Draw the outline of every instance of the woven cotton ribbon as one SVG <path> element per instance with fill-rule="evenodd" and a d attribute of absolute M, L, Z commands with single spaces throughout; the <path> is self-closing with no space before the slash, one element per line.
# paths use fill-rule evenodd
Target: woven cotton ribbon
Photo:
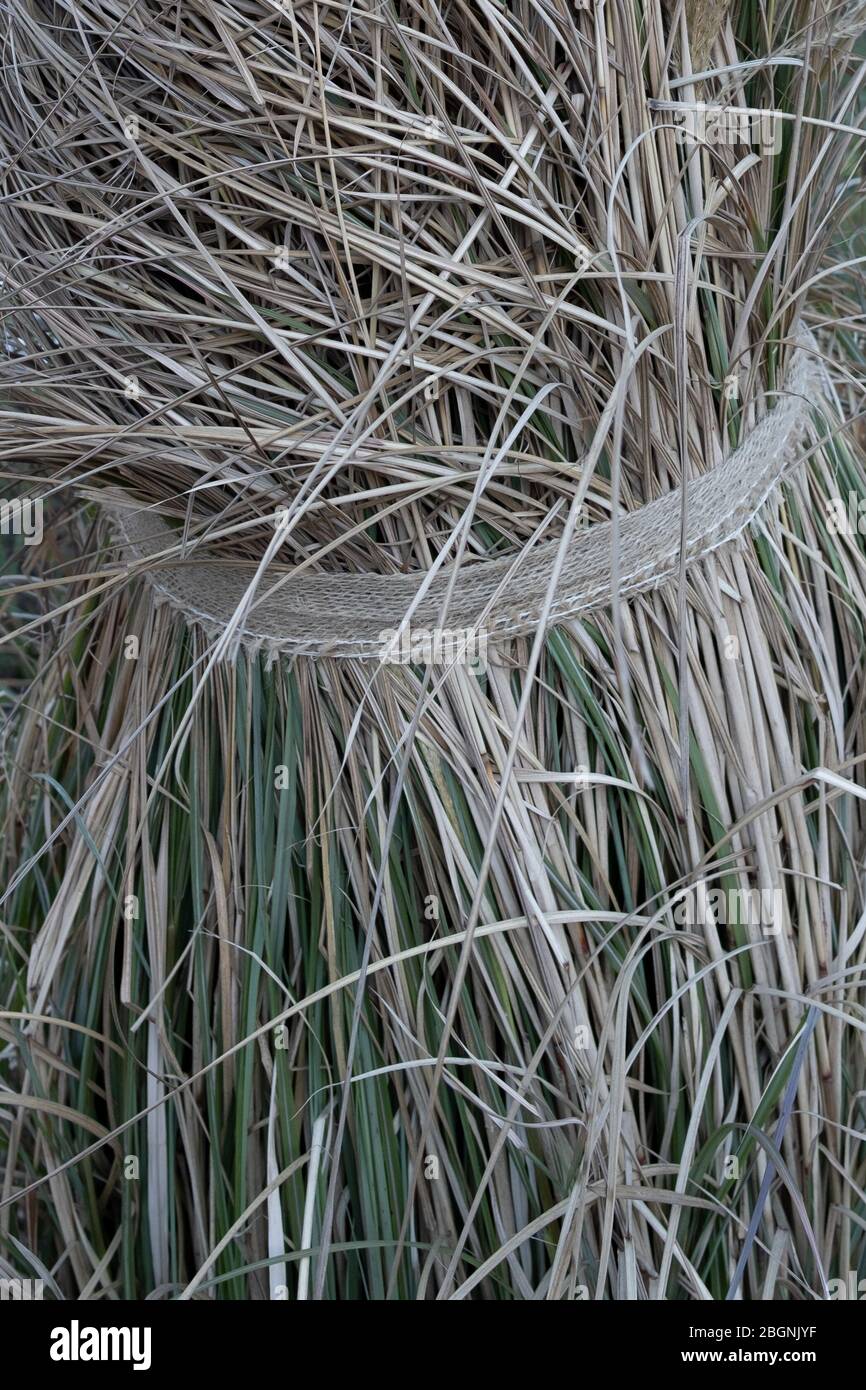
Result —
<path fill-rule="evenodd" d="M 280 564 L 266 571 L 250 594 L 253 566 L 203 559 L 197 549 L 178 562 L 178 535 L 159 516 L 115 495 L 103 507 L 110 515 L 126 558 L 137 565 L 148 562 L 145 572 L 158 600 L 169 604 L 217 637 L 242 609 L 244 615 L 236 636 L 243 644 L 275 654 L 381 658 L 384 632 L 398 629 L 409 611 L 412 629 L 479 629 L 492 641 L 533 632 L 543 614 L 559 541 L 543 542 L 523 556 L 472 562 L 457 578 L 446 610 L 449 573 L 437 574 L 413 609 L 425 575 L 303 574 L 295 577 Z M 794 459 L 808 423 L 810 402 L 821 388 L 812 344 L 803 340 L 794 353 L 776 404 L 721 464 L 687 483 L 686 565 L 692 565 L 745 531 Z M 624 597 L 659 587 L 677 575 L 680 563 L 681 487 L 620 518 L 619 529 L 619 592 Z M 612 595 L 610 522 L 577 533 L 566 556 L 547 621 L 558 622 L 609 605 Z M 156 558 L 173 550 L 172 559 Z"/>

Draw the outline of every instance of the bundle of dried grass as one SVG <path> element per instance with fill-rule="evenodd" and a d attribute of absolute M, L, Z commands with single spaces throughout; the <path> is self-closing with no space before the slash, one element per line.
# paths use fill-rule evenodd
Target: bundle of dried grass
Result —
<path fill-rule="evenodd" d="M 856 235 L 860 117 L 849 14 L 831 22 L 810 3 L 699 7 L 530 0 L 331 4 L 284 0 L 191 0 L 182 7 L 34 0 L 5 15 L 2 431 L 7 487 L 44 493 L 49 542 L 5 590 L 6 637 L 17 663 L 5 689 L 4 793 L 0 1263 L 37 1271 L 70 1297 L 429 1299 L 820 1297 L 863 1264 L 864 679 L 863 458 L 846 423 L 859 414 L 862 359 Z M 360 576 L 416 586 L 439 577 L 437 622 L 384 638 L 367 657 L 257 655 L 244 640 L 266 588 Z M 812 374 L 787 472 L 737 539 L 688 561 L 690 486 L 721 466 L 790 397 L 793 350 L 807 330 Z M 484 645 L 488 608 L 442 659 L 453 594 L 497 562 L 517 593 L 541 546 L 551 558 L 529 631 Z M 622 586 L 627 517 L 667 496 L 675 574 L 639 595 Z M 223 626 L 154 599 L 165 565 L 188 570 L 207 597 L 206 559 L 237 577 L 237 604 Z M 565 616 L 557 598 L 563 570 L 604 525 L 609 603 Z M 120 497 L 171 540 L 138 559 L 120 549 L 107 511 Z"/>

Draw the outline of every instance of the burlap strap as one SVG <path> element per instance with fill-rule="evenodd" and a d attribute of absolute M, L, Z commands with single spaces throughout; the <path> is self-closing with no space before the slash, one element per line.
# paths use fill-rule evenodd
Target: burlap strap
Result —
<path fill-rule="evenodd" d="M 115 493 L 107 506 L 127 559 L 138 564 L 152 560 L 145 573 L 157 596 L 217 636 L 244 603 L 248 608 L 237 635 L 241 642 L 276 653 L 372 658 L 382 655 L 382 632 L 399 628 L 422 583 L 424 575 L 303 574 L 295 578 L 282 565 L 266 572 L 250 605 L 251 566 L 202 559 L 198 550 L 177 562 L 178 535 L 158 515 Z M 686 564 L 693 564 L 741 533 L 754 518 L 796 454 L 819 383 L 812 347 L 806 342 L 795 350 L 778 402 L 722 464 L 688 483 Z M 445 572 L 436 575 L 411 617 L 412 629 L 482 629 L 492 641 L 532 632 L 541 615 L 558 541 L 541 543 L 516 564 L 512 557 L 470 563 L 457 579 L 446 617 L 441 613 L 449 579 Z M 678 573 L 681 492 L 679 488 L 620 518 L 620 593 L 626 597 L 662 585 Z M 611 600 L 611 523 L 603 523 L 578 533 L 567 556 L 549 618 L 554 622 L 606 606 Z M 165 551 L 174 551 L 174 560 L 155 560 Z"/>

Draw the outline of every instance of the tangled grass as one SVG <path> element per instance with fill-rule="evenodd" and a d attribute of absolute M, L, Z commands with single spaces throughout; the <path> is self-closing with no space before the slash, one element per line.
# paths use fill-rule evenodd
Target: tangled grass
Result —
<path fill-rule="evenodd" d="M 57 1297 L 92 1299 L 815 1299 L 866 1266 L 864 775 L 864 544 L 857 528 L 831 525 L 835 499 L 865 504 L 860 246 L 860 6 L 516 0 L 192 0 L 24 1 L 3 8 L 0 433 L 7 491 L 45 494 L 46 542 L 11 555 L 2 592 L 4 721 L 0 933 L 0 1272 L 38 1274 Z M 803 326 L 823 375 L 797 459 L 749 532 L 661 589 L 495 647 L 486 669 L 303 657 L 270 661 L 156 604 L 143 565 L 127 563 L 100 503 L 122 494 L 172 526 L 184 564 L 205 555 L 249 573 L 252 604 L 282 511 L 278 573 L 397 575 L 463 571 L 613 521 L 717 466 L 770 409 Z M 680 134 L 697 103 L 772 114 L 773 147 Z M 729 909 L 771 894 L 772 930 Z"/>

